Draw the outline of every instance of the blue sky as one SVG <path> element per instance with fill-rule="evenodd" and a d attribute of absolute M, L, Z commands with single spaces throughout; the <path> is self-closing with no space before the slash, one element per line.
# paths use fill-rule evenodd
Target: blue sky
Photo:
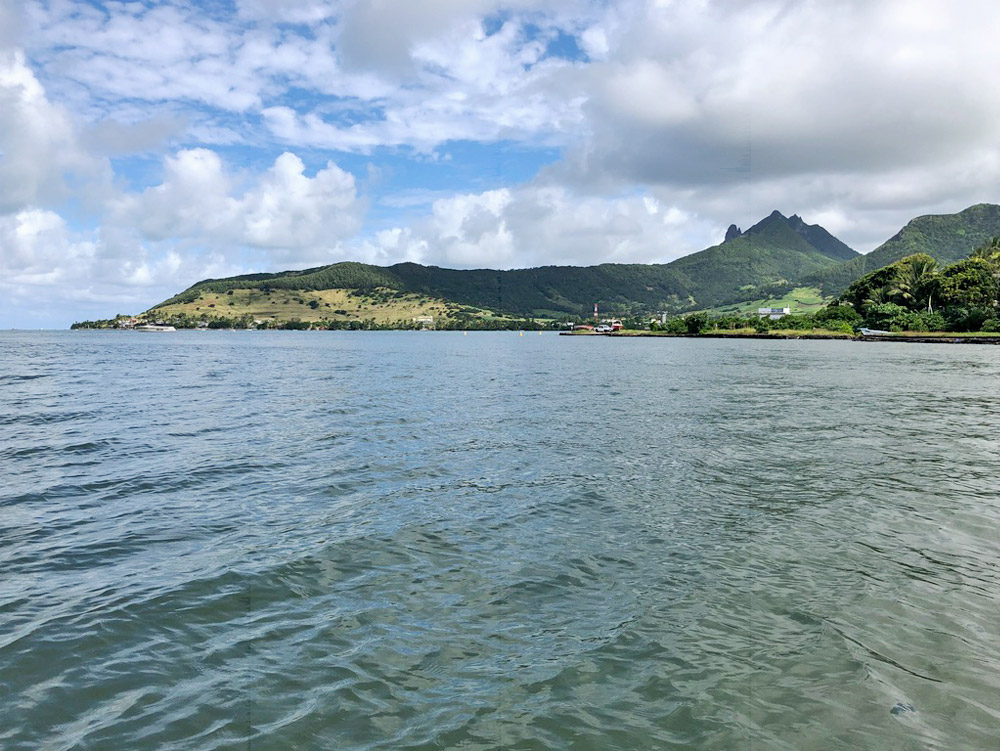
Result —
<path fill-rule="evenodd" d="M 991 76 L 1000 61 L 991 34 L 1000 13 L 993 2 L 748 0 L 513 0 L 325 0 L 122 3 L 0 0 L 0 327 L 64 327 L 74 320 L 142 310 L 202 278 L 354 260 L 380 264 L 411 261 L 459 268 L 668 261 L 720 241 L 729 222 L 747 227 L 776 208 L 822 225 L 864 253 L 918 214 L 957 211 L 975 202 L 997 200 L 1000 158 L 995 130 L 1000 100 Z"/>

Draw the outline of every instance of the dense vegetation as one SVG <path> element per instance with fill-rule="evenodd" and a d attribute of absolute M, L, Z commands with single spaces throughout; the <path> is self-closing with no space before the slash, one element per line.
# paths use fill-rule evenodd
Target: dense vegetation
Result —
<path fill-rule="evenodd" d="M 998 297 L 1000 293 L 1000 238 L 995 238 L 975 250 L 970 257 L 940 268 L 932 256 L 922 253 L 914 254 L 869 273 L 849 286 L 837 301 L 854 309 L 868 327 L 893 331 L 1000 331 L 998 316 Z"/>
<path fill-rule="evenodd" d="M 803 284 L 820 286 L 827 294 L 839 295 L 853 282 L 868 273 L 911 255 L 918 254 L 929 255 L 942 265 L 952 264 L 969 256 L 972 251 L 1000 234 L 1000 206 L 991 204 L 977 204 L 955 214 L 922 216 L 912 220 L 894 236 L 867 255 L 859 256 L 839 265 L 804 276 Z"/>
<path fill-rule="evenodd" d="M 787 315 L 775 320 L 745 315 L 723 315 L 713 316 L 703 312 L 672 318 L 663 323 L 653 323 L 650 330 L 679 335 L 695 335 L 719 332 L 765 334 L 771 332 L 799 332 L 805 334 L 832 334 L 853 335 L 863 319 L 852 307 L 841 305 L 832 305 L 817 312 Z"/>

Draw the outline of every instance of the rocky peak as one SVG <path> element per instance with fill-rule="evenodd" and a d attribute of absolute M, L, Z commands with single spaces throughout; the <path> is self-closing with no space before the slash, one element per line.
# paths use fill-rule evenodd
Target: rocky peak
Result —
<path fill-rule="evenodd" d="M 728 241 L 733 239 L 742 235 L 742 230 L 734 224 L 731 224 L 726 232 L 724 241 Z"/>

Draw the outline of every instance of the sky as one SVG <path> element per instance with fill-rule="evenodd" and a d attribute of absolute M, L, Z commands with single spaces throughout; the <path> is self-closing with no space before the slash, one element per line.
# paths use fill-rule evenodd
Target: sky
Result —
<path fill-rule="evenodd" d="M 860 252 L 869 252 L 919 214 L 956 212 L 978 202 L 1000 202 L 999 4 L 992 0 L 419 0 L 207 0 L 199 2 L 0 1 L 0 328 L 62 328 L 74 321 L 140 312 L 202 279 L 355 260 L 382 265 L 411 261 L 454 268 L 519 268 L 539 265 L 666 262 L 720 242 L 730 222 L 745 229 L 776 209 L 821 225 Z"/>

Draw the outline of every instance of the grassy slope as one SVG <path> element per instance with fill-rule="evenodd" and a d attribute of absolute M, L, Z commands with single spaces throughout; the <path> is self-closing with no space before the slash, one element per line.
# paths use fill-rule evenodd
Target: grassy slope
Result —
<path fill-rule="evenodd" d="M 359 294 L 345 289 L 309 290 L 273 290 L 266 292 L 259 289 L 234 288 L 231 294 L 203 290 L 181 301 L 164 303 L 153 310 L 156 315 L 170 315 L 182 313 L 198 318 L 251 316 L 255 319 L 285 321 L 295 318 L 310 322 L 328 320 L 371 320 L 378 324 L 408 325 L 418 316 L 432 316 L 437 320 L 453 318 L 462 307 L 448 301 L 416 294 L 404 294 L 398 297 L 379 293 Z M 489 311 L 467 311 L 481 317 L 491 317 Z M 311 300 L 319 304 L 315 309 L 309 306 Z"/>
<path fill-rule="evenodd" d="M 792 314 L 814 312 L 823 308 L 833 299 L 829 296 L 824 296 L 821 290 L 817 287 L 797 287 L 782 296 L 752 300 L 706 309 L 706 312 L 713 314 L 734 314 L 755 313 L 759 307 L 790 307 Z"/>

